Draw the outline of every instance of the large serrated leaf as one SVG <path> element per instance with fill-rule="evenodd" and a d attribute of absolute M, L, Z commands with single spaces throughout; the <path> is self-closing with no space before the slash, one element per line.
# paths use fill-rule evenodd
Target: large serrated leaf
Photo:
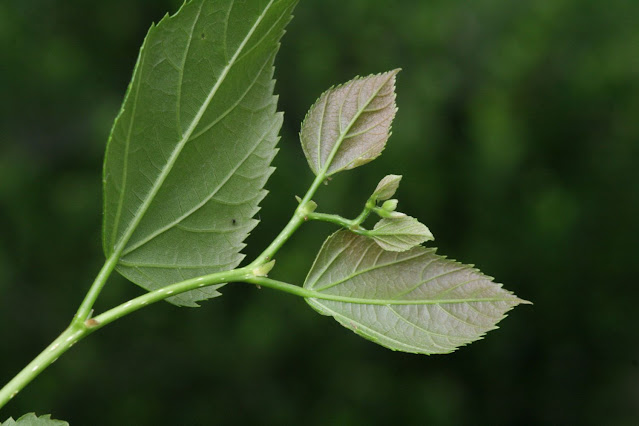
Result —
<path fill-rule="evenodd" d="M 64 421 L 51 419 L 49 415 L 45 415 L 38 417 L 33 413 L 29 413 L 20 417 L 17 421 L 10 418 L 1 424 L 0 426 L 69 426 L 69 423 Z"/>
<path fill-rule="evenodd" d="M 237 266 L 242 258 L 243 241 L 257 223 L 253 218 L 266 191 L 262 189 L 273 170 L 270 166 L 283 117 L 276 110 L 277 99 L 274 95 L 273 60 L 296 0 L 217 0 L 194 0 L 183 5 L 176 15 L 166 17 L 150 29 L 142 47 L 123 106 L 114 124 L 107 148 L 104 167 L 104 206 L 103 245 L 106 256 L 118 257 L 117 271 L 149 291 L 172 283 Z M 215 286 L 182 294 L 167 300 L 178 305 L 197 306 L 196 301 L 218 296 Z"/>
<path fill-rule="evenodd" d="M 452 352 L 459 347 L 479 339 L 488 331 L 497 328 L 495 324 L 505 317 L 505 313 L 523 301 L 469 265 L 464 265 L 435 254 L 435 250 L 418 247 L 401 253 L 385 251 L 372 240 L 346 231 L 341 231 L 332 235 L 324 244 L 303 286 L 332 299 L 306 298 L 307 302 L 322 314 L 332 316 L 344 326 L 377 343 L 392 349 L 415 353 L 431 354 Z"/>
<path fill-rule="evenodd" d="M 342 85 L 325 91 L 309 111 L 302 125 L 300 136 L 302 147 L 310 167 L 315 174 L 329 176 L 340 171 L 354 168 L 372 161 L 381 154 L 390 135 L 390 128 L 397 109 L 395 102 L 395 78 L 399 70 L 395 70 L 386 73 L 356 78 Z"/>

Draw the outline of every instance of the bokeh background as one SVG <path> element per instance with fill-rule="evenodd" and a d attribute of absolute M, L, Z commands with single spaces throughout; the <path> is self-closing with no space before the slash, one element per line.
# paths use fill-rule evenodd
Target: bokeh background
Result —
<path fill-rule="evenodd" d="M 284 224 L 312 178 L 297 140 L 298 127 L 308 108 L 324 89 L 357 75 L 403 67 L 397 83 L 399 111 L 385 155 L 365 167 L 338 175 L 316 198 L 322 210 L 354 216 L 379 179 L 389 173 L 405 175 L 398 195 L 401 210 L 421 219 L 435 234 L 440 253 L 474 264 L 535 305 L 516 308 L 487 338 L 446 356 L 421 356 L 391 352 L 352 334 L 329 318 L 319 316 L 296 297 L 242 285 L 227 286 L 222 297 L 193 310 L 158 304 L 115 323 L 74 347 L 0 412 L 0 420 L 32 411 L 71 421 L 71 425 L 460 425 L 554 424 L 559 425 L 639 425 L 639 317 L 638 313 L 639 119 L 639 2 L 631 0 L 420 1 L 306 0 L 299 4 L 277 61 L 277 90 L 286 119 L 276 173 L 267 185 L 271 192 L 260 213 L 263 222 L 249 238 L 248 257 L 260 252 Z M 89 2 L 77 0 L 3 0 L 0 7 L 0 382 L 5 383 L 66 326 L 103 260 L 100 246 L 102 156 L 110 127 L 119 107 L 148 24 L 179 8 L 179 0 L 117 0 Z M 333 227 L 324 223 L 305 226 L 280 253 L 274 276 L 301 283 L 319 247 Z M 100 311 L 141 293 L 138 288 L 114 276 L 96 307 Z"/>

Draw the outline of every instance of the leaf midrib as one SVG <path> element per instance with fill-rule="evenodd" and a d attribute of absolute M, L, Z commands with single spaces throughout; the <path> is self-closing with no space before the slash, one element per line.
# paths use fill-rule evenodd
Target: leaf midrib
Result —
<path fill-rule="evenodd" d="M 199 203 L 176 219 L 158 229 L 143 239 L 137 242 L 122 252 L 122 258 L 140 248 L 160 235 L 176 226 L 206 205 L 229 181 L 235 174 L 255 152 L 266 139 L 278 122 L 274 121 L 273 123 L 257 141 L 255 145 L 251 148 L 237 165 L 231 169 L 220 183 L 201 201 Z"/>
<path fill-rule="evenodd" d="M 262 21 L 267 12 L 273 4 L 275 0 L 270 0 L 239 46 L 231 59 L 221 72 L 218 79 L 182 137 L 174 149 L 169 158 L 144 201 L 134 216 L 133 220 L 128 227 L 126 231 L 114 250 L 114 255 L 120 256 L 126 245 L 138 226 L 173 167 L 183 148 L 190 138 L 213 98 L 221 86 L 229 72 L 236 62 L 240 54 Z M 196 21 L 200 18 L 198 14 Z"/>
<path fill-rule="evenodd" d="M 379 299 L 359 298 L 347 296 L 342 296 L 311 291 L 305 298 L 317 301 L 322 300 L 332 302 L 347 304 L 383 306 L 403 305 L 414 306 L 429 305 L 446 305 L 479 303 L 494 302 L 501 302 L 520 303 L 517 299 L 509 295 L 490 297 L 473 297 L 453 299 L 442 299 L 438 300 L 432 299 Z"/>

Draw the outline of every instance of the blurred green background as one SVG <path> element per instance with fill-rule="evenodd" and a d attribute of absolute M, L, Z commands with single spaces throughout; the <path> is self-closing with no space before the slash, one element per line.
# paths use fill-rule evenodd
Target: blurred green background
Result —
<path fill-rule="evenodd" d="M 296 297 L 242 285 L 225 287 L 223 297 L 189 310 L 160 303 L 115 323 L 73 348 L 0 412 L 0 420 L 34 410 L 68 420 L 73 425 L 394 425 L 497 425 L 522 424 L 637 425 L 639 421 L 639 291 L 636 277 L 639 195 L 639 2 L 632 0 L 421 1 L 305 0 L 298 7 L 277 61 L 277 90 L 286 119 L 276 166 L 260 216 L 263 222 L 249 238 L 248 257 L 260 252 L 285 223 L 312 178 L 296 138 L 301 119 L 322 90 L 357 75 L 403 67 L 398 80 L 398 114 L 385 155 L 365 167 L 338 175 L 316 198 L 322 210 L 354 216 L 379 179 L 389 173 L 405 175 L 399 194 L 401 210 L 421 219 L 433 231 L 440 252 L 480 268 L 535 305 L 516 308 L 487 338 L 446 356 L 419 356 L 392 352 L 357 337 L 329 318 L 319 316 Z M 0 382 L 6 382 L 65 327 L 101 264 L 101 164 L 108 131 L 120 105 L 140 45 L 150 23 L 179 8 L 179 0 L 146 1 L 4 0 L 0 7 Z M 320 245 L 332 227 L 324 223 L 305 226 L 280 253 L 274 276 L 301 283 Z M 138 288 L 114 276 L 97 307 L 100 311 L 141 293 Z"/>

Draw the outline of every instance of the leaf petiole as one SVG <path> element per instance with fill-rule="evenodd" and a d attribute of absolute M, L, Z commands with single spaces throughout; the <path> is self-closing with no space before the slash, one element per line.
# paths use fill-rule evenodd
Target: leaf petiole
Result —
<path fill-rule="evenodd" d="M 317 213 L 312 213 L 307 216 L 308 220 L 313 220 L 332 223 L 340 226 L 353 232 L 357 234 L 363 234 L 366 230 L 360 227 L 360 226 L 356 219 L 350 220 L 338 215 L 333 214 Z"/>
<path fill-rule="evenodd" d="M 254 277 L 243 280 L 243 282 L 277 290 L 301 297 L 355 304 L 387 306 L 398 305 L 443 305 L 487 302 L 512 302 L 514 297 L 508 294 L 485 297 L 480 296 L 475 297 L 440 299 L 435 298 L 431 299 L 404 299 L 382 298 L 381 299 L 345 296 L 312 290 L 292 284 L 264 277 Z"/>
<path fill-rule="evenodd" d="M 90 317 L 94 304 L 112 272 L 117 264 L 119 254 L 114 253 L 107 259 L 90 288 L 80 306 L 73 319 L 74 324 L 85 322 Z"/>
<path fill-rule="evenodd" d="M 361 235 L 367 235 L 368 231 L 360 226 L 367 219 L 371 212 L 377 208 L 374 196 L 371 196 L 367 201 L 363 210 L 355 219 L 347 219 L 338 215 L 313 212 L 310 213 L 305 217 L 309 220 L 314 220 L 327 222 L 335 224 L 349 230 L 354 233 Z"/>
<path fill-rule="evenodd" d="M 315 204 L 311 199 L 325 179 L 325 175 L 320 172 L 316 177 L 297 207 L 294 213 L 288 223 L 285 227 L 272 242 L 247 268 L 256 268 L 272 260 L 275 254 L 301 225 L 303 223 L 309 219 L 309 215 L 314 209 Z"/>

